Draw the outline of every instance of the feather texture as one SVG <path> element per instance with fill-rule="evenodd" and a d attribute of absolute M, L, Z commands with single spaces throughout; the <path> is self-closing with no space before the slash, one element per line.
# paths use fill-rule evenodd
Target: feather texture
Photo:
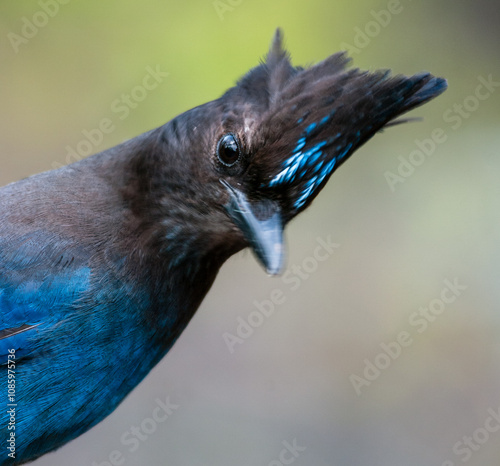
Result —
<path fill-rule="evenodd" d="M 349 59 L 341 52 L 309 68 L 293 66 L 278 29 L 265 61 L 251 70 L 220 98 L 188 111 L 164 125 L 116 147 L 63 168 L 34 176 L 0 189 L 0 354 L 4 365 L 13 350 L 16 354 L 16 400 L 20 407 L 16 420 L 16 464 L 27 462 L 57 448 L 93 427 L 111 412 L 170 349 L 196 311 L 227 257 L 250 245 L 270 273 L 278 273 L 282 264 L 282 231 L 287 222 L 308 207 L 336 169 L 363 143 L 404 113 L 442 93 L 447 83 L 427 73 L 393 77 L 387 72 L 370 73 L 348 68 Z M 4 412 L 3 426 L 9 422 Z"/>

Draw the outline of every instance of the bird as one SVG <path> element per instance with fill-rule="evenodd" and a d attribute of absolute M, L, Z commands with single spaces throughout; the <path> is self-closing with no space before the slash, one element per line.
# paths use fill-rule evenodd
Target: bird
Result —
<path fill-rule="evenodd" d="M 267 55 L 219 98 L 180 114 L 165 124 L 104 151 L 68 165 L 6 185 L 0 189 L 0 350 L 5 371 L 9 370 L 9 412 L 3 414 L 3 425 L 14 424 L 14 429 L 4 432 L 11 456 L 2 455 L 1 464 L 24 464 L 52 451 L 83 434 L 108 416 L 170 350 L 200 305 L 226 259 L 248 246 L 269 275 L 279 274 L 285 265 L 284 229 L 288 223 L 311 204 L 333 174 L 360 146 L 386 127 L 409 120 L 398 117 L 438 96 L 448 87 L 445 79 L 423 72 L 411 76 L 393 75 L 387 70 L 369 72 L 352 68 L 345 52 L 336 53 L 315 64 L 303 67 L 293 65 L 280 28 L 276 30 Z"/>

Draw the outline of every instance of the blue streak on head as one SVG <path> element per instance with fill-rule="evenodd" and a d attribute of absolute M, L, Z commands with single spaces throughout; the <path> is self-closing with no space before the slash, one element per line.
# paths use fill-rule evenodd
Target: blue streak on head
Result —
<path fill-rule="evenodd" d="M 301 179 L 307 176 L 311 177 L 306 182 L 303 190 L 295 204 L 296 209 L 300 208 L 321 184 L 324 180 L 333 170 L 336 164 L 345 157 L 352 147 L 354 143 L 350 143 L 345 146 L 341 143 L 335 148 L 338 153 L 333 159 L 327 161 L 327 155 L 323 152 L 322 148 L 327 145 L 331 144 L 342 137 L 342 133 L 339 132 L 332 136 L 317 143 L 312 147 L 304 151 L 307 144 L 308 140 L 318 133 L 319 129 L 328 122 L 335 113 L 335 109 L 330 114 L 326 115 L 317 122 L 312 122 L 306 127 L 292 152 L 292 155 L 282 163 L 282 170 L 267 183 L 267 187 L 272 187 L 292 183 L 297 179 Z M 361 133 L 357 131 L 354 144 L 360 139 Z M 306 117 L 302 117 L 297 122 L 298 125 L 303 122 Z"/>
<path fill-rule="evenodd" d="M 306 128 L 305 133 L 306 136 L 310 135 L 311 132 L 316 128 L 317 124 L 316 122 L 313 122 Z"/>
<path fill-rule="evenodd" d="M 292 156 L 285 160 L 282 165 L 283 170 L 274 177 L 268 184 L 269 188 L 275 186 L 285 183 L 289 183 L 293 181 L 298 170 L 303 170 L 296 176 L 303 177 L 305 174 L 305 170 L 314 167 L 318 158 L 323 154 L 318 150 L 331 141 L 325 140 L 319 143 L 304 153 L 302 151 L 306 144 L 309 136 L 316 130 L 320 128 L 329 121 L 331 117 L 335 114 L 335 109 L 325 116 L 318 122 L 313 122 L 309 124 L 303 132 L 292 152 Z M 304 121 L 305 115 L 297 120 L 297 124 L 300 124 Z M 334 139 L 340 136 L 339 132 Z"/>
<path fill-rule="evenodd" d="M 316 163 L 313 169 L 312 174 L 316 174 L 321 168 L 323 166 L 324 160 L 320 160 L 317 164 Z"/>
<path fill-rule="evenodd" d="M 285 183 L 291 183 L 296 175 L 302 177 L 306 174 L 307 170 L 313 168 L 317 161 L 323 154 L 320 149 L 327 144 L 326 140 L 317 144 L 307 151 L 303 152 L 301 150 L 306 144 L 305 138 L 301 138 L 294 150 L 293 155 L 283 162 L 283 170 L 279 173 L 267 184 L 271 187 Z"/>
<path fill-rule="evenodd" d="M 320 175 L 321 179 L 322 179 L 330 173 L 333 169 L 336 163 L 336 158 L 333 158 L 332 160 L 325 165 L 321 171 Z"/>
<path fill-rule="evenodd" d="M 293 153 L 298 153 L 304 147 L 306 143 L 306 139 L 305 137 L 301 137 L 298 141 L 296 146 L 294 150 L 293 149 Z"/>
<path fill-rule="evenodd" d="M 320 126 L 324 124 L 330 119 L 331 115 L 327 115 L 321 119 L 319 124 Z"/>
<path fill-rule="evenodd" d="M 353 144 L 351 143 L 349 143 L 343 150 L 341 154 L 337 155 L 337 159 L 341 160 L 341 159 L 345 157 L 345 156 L 349 151 L 352 148 Z"/>
<path fill-rule="evenodd" d="M 297 209 L 301 208 L 307 200 L 321 184 L 324 180 L 333 170 L 338 160 L 342 160 L 354 145 L 350 142 L 344 149 L 341 145 L 337 146 L 337 150 L 341 150 L 341 153 L 334 157 L 325 165 L 322 164 L 326 161 L 322 160 L 314 166 L 312 173 L 315 174 L 321 169 L 318 175 L 313 176 L 305 185 L 303 191 L 293 206 Z"/>

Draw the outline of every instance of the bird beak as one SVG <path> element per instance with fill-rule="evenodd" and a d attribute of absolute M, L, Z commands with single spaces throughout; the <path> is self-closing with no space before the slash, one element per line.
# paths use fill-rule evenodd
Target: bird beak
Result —
<path fill-rule="evenodd" d="M 235 224 L 241 231 L 250 245 L 257 258 L 269 274 L 276 275 L 282 271 L 284 260 L 284 251 L 283 224 L 281 210 L 277 203 L 270 201 L 266 201 L 265 209 L 260 209 L 259 203 L 250 204 L 247 198 L 243 192 L 233 187 L 223 179 L 221 182 L 229 192 L 230 198 L 225 207 L 231 218 Z M 257 217 L 255 213 L 261 210 L 265 210 L 267 213 L 263 219 Z"/>

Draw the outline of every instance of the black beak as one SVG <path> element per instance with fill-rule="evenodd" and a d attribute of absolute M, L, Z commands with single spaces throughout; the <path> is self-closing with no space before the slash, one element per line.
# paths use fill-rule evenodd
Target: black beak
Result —
<path fill-rule="evenodd" d="M 265 201 L 265 209 L 263 202 L 251 204 L 243 192 L 233 187 L 224 180 L 220 182 L 225 186 L 229 193 L 230 199 L 228 203 L 225 207 L 234 223 L 242 232 L 258 259 L 269 274 L 274 275 L 278 274 L 282 271 L 284 258 L 283 224 L 281 210 L 277 203 L 270 201 Z M 260 213 L 265 211 L 265 215 Z M 258 211 L 259 215 L 255 215 Z M 263 219 L 257 217 L 264 217 Z"/>

